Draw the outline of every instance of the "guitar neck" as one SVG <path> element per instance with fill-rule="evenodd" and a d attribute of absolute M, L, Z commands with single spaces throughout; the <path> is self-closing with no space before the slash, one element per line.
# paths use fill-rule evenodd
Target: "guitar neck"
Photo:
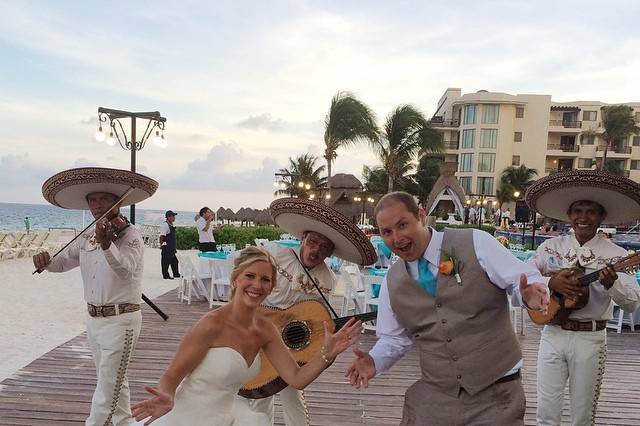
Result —
<path fill-rule="evenodd" d="M 369 312 L 365 313 L 359 314 L 337 318 L 333 320 L 336 326 L 335 331 L 339 330 L 341 328 L 352 318 L 359 320 L 364 322 L 374 320 L 377 316 L 377 312 Z"/>

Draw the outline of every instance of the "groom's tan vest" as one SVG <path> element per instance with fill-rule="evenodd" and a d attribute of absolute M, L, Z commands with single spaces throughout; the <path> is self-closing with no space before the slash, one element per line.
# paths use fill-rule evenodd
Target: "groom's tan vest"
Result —
<path fill-rule="evenodd" d="M 426 293 L 408 274 L 404 260 L 396 262 L 388 272 L 387 281 L 391 306 L 397 318 L 415 340 L 419 351 L 422 374 L 422 379 L 442 392 L 457 397 L 461 387 L 473 395 L 488 387 L 508 372 L 522 357 L 519 345 L 511 325 L 506 292 L 492 284 L 474 254 L 483 247 L 474 247 L 472 230 L 457 230 L 445 229 L 442 248 L 454 253 L 462 267 L 460 274 L 462 284 L 458 284 L 454 276 L 449 276 L 439 273 L 437 279 L 437 289 L 435 298 Z"/>

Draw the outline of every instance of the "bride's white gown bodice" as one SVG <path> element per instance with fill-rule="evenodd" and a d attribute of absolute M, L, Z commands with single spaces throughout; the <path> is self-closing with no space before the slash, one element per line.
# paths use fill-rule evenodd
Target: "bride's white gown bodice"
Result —
<path fill-rule="evenodd" d="M 260 354 L 257 355 L 250 366 L 239 352 L 229 347 L 216 347 L 210 349 L 202 361 L 181 383 L 176 392 L 174 407 L 170 412 L 153 423 L 154 425 L 175 426 L 199 425 L 208 426 L 253 426 L 270 425 L 269 419 L 247 409 L 247 404 L 242 401 L 236 402 L 238 391 L 242 385 L 257 375 L 260 370 Z"/>

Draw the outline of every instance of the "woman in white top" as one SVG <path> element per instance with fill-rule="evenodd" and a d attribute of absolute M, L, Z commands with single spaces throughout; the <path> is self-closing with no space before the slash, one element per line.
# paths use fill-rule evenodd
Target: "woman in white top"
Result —
<path fill-rule="evenodd" d="M 295 388 L 302 389 L 319 376 L 335 357 L 357 341 L 362 330 L 362 322 L 352 319 L 336 332 L 332 333 L 333 324 L 324 323 L 324 344 L 319 353 L 301 368 L 284 345 L 279 331 L 269 318 L 257 312 L 258 307 L 270 293 L 276 282 L 276 264 L 274 258 L 267 252 L 256 247 L 250 247 L 243 250 L 234 261 L 234 268 L 231 275 L 232 297 L 230 303 L 206 314 L 186 333 L 171 363 L 161 377 L 157 388 L 144 387 L 152 395 L 148 399 L 132 406 L 132 412 L 138 422 L 146 419 L 145 426 L 160 419 L 157 424 L 168 426 L 191 425 L 230 426 L 250 425 L 255 426 L 271 426 L 271 420 L 268 416 L 251 410 L 245 400 L 236 395 L 240 387 L 259 373 L 261 348 L 282 378 Z"/>

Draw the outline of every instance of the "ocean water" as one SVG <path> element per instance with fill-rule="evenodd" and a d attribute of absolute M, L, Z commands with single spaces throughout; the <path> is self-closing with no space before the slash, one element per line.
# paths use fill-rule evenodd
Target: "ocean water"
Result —
<path fill-rule="evenodd" d="M 80 210 L 68 210 L 49 205 L 36 204 L 0 203 L 0 231 L 25 231 L 24 218 L 29 215 L 31 222 L 31 230 L 47 230 L 51 228 L 74 228 L 79 231 L 91 223 L 93 218 L 88 210 L 84 212 Z M 136 223 L 158 225 L 165 221 L 164 210 L 152 210 L 136 208 Z M 194 217 L 198 212 L 174 211 L 177 213 L 175 226 L 195 226 Z M 129 208 L 123 208 L 120 212 L 125 216 L 129 217 Z"/>

